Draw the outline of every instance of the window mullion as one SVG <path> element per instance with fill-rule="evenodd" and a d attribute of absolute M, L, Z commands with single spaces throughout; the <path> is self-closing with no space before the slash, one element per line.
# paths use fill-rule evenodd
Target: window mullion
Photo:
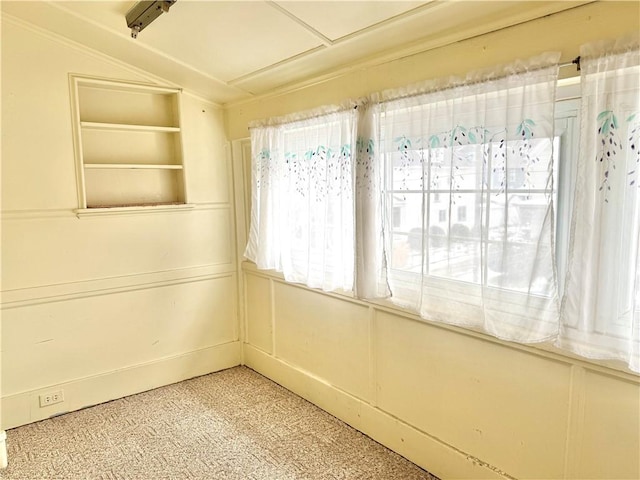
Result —
<path fill-rule="evenodd" d="M 430 240 L 429 231 L 431 207 L 431 197 L 430 193 L 431 179 L 431 149 L 427 146 L 427 159 L 426 164 L 427 171 L 425 177 L 425 169 L 424 148 L 422 151 L 422 173 L 423 183 L 422 187 L 423 206 L 425 203 L 425 195 L 426 197 L 426 216 L 423 211 L 423 218 L 422 233 L 423 243 L 422 260 L 423 264 L 422 269 L 424 274 L 428 275 L 430 268 Z M 424 238 L 428 239 L 425 244 Z"/>

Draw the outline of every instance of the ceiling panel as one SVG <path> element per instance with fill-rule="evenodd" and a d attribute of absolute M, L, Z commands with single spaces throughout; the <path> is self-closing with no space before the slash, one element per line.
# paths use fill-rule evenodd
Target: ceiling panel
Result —
<path fill-rule="evenodd" d="M 161 28 L 157 28 L 155 23 L 140 33 L 138 39 L 188 64 L 195 65 L 205 72 L 226 81 L 243 75 L 300 54 L 321 45 L 321 41 L 306 29 L 266 3 L 262 2 L 198 2 L 178 1 L 168 13 L 158 18 L 164 22 Z"/>
<path fill-rule="evenodd" d="M 132 40 L 124 15 L 136 1 L 0 1 L 3 13 L 33 24 L 108 55 L 220 103 L 232 102 L 341 74 L 354 69 L 388 61 L 510 26 L 585 3 L 592 0 L 558 1 L 498 1 L 488 0 L 460 1 L 435 0 L 425 1 L 277 1 L 250 0 L 241 1 L 180 0 Z"/>
<path fill-rule="evenodd" d="M 410 11 L 429 2 L 425 1 L 336 1 L 332 2 L 320 1 L 280 1 L 276 3 L 307 24 L 333 41 Z"/>
<path fill-rule="evenodd" d="M 216 78 L 226 81 L 246 74 L 320 46 L 321 41 L 307 29 L 292 20 L 284 14 L 263 1 L 188 1 L 182 0 L 175 3 L 166 14 L 162 14 L 149 26 L 140 32 L 135 42 L 150 47 Z M 70 10 L 95 21 L 115 31 L 128 35 L 131 33 L 126 25 L 125 14 L 135 2 L 72 2 L 59 2 Z"/>

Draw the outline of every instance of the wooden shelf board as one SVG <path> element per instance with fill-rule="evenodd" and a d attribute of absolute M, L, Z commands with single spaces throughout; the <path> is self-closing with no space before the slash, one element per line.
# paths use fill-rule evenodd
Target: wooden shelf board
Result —
<path fill-rule="evenodd" d="M 184 166 L 180 165 L 166 164 L 167 165 L 157 164 L 129 164 L 101 163 L 99 164 L 85 163 L 83 168 L 90 169 L 149 169 L 176 170 L 182 170 Z"/>
<path fill-rule="evenodd" d="M 81 121 L 80 124 L 83 129 L 104 130 L 121 130 L 130 131 L 153 132 L 167 132 L 171 133 L 176 132 L 181 132 L 179 127 L 140 125 L 108 123 L 93 122 Z"/>
<path fill-rule="evenodd" d="M 176 212 L 194 209 L 194 204 L 179 203 L 173 202 L 171 203 L 161 203 L 153 204 L 131 205 L 105 206 L 97 206 L 85 208 L 79 208 L 74 211 L 79 218 L 83 217 L 110 215 L 122 215 L 167 212 Z"/>

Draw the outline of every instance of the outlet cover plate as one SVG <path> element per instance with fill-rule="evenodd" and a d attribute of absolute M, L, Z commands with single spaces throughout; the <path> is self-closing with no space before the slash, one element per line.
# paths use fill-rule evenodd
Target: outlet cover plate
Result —
<path fill-rule="evenodd" d="M 58 390 L 39 395 L 40 408 L 45 407 L 59 403 L 62 403 L 64 400 L 64 390 Z"/>

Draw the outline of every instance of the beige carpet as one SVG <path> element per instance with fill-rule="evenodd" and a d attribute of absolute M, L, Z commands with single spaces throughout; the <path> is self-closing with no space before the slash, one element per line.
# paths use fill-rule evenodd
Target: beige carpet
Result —
<path fill-rule="evenodd" d="M 0 472 L 1 479 L 229 479 L 368 479 L 434 480 L 435 477 L 308 402 L 246 367 L 237 367 L 7 431 L 9 468 Z"/>

